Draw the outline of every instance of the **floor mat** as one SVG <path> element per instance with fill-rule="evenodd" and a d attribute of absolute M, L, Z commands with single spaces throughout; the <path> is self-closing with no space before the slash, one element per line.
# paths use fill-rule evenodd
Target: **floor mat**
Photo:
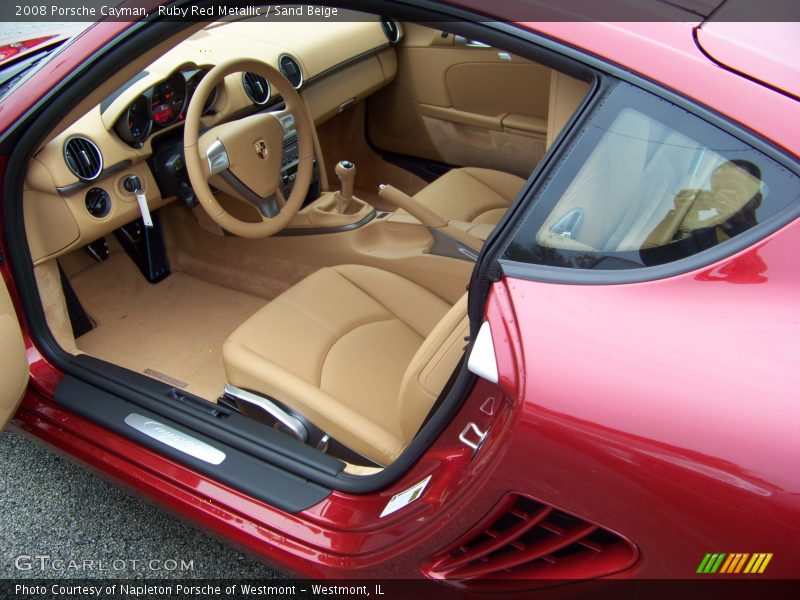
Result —
<path fill-rule="evenodd" d="M 175 272 L 157 284 L 149 284 L 124 252 L 113 252 L 107 261 L 93 265 L 71 279 L 73 287 L 84 307 L 98 326 L 76 340 L 79 349 L 96 357 L 169 383 L 209 400 L 215 400 L 221 395 L 225 382 L 221 351 L 222 344 L 231 332 L 267 302 L 263 299 L 216 285 L 180 272 Z"/>

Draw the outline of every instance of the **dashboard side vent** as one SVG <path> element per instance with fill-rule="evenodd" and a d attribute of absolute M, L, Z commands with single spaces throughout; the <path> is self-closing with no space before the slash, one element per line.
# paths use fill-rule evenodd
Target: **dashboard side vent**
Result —
<path fill-rule="evenodd" d="M 270 96 L 270 86 L 267 80 L 263 77 L 257 74 L 249 72 L 245 72 L 242 76 L 244 89 L 247 95 L 255 104 L 260 105 L 266 104 Z"/>
<path fill-rule="evenodd" d="M 400 40 L 401 34 L 400 28 L 397 22 L 390 18 L 386 17 L 381 17 L 380 21 L 383 32 L 390 44 L 396 44 Z"/>
<path fill-rule="evenodd" d="M 303 75 L 299 63 L 292 56 L 284 54 L 279 59 L 279 70 L 293 86 L 296 89 L 300 88 L 303 82 Z"/>
<path fill-rule="evenodd" d="M 83 181 L 90 181 L 96 179 L 102 171 L 103 167 L 103 159 L 100 151 L 96 144 L 87 138 L 79 136 L 73 136 L 66 140 L 63 151 L 64 153 L 64 159 L 71 172 Z"/>
<path fill-rule="evenodd" d="M 521 495 L 511 494 L 504 498 L 489 517 L 451 547 L 432 559 L 426 570 L 430 576 L 460 588 L 472 591 L 510 591 L 545 587 L 566 580 L 585 580 L 604 576 L 626 569 L 634 564 L 638 556 L 636 547 L 620 536 L 581 519 Z"/>

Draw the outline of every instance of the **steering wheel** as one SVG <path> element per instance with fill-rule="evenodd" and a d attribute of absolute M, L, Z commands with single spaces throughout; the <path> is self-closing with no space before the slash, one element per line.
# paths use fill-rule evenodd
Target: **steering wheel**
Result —
<path fill-rule="evenodd" d="M 225 230 L 241 237 L 260 238 L 275 234 L 288 224 L 301 207 L 309 189 L 313 170 L 313 142 L 311 121 L 299 95 L 285 77 L 272 66 L 259 60 L 248 58 L 230 60 L 216 66 L 203 77 L 189 103 L 184 130 L 184 154 L 189 179 L 200 204 L 212 219 Z M 286 106 L 286 111 L 260 113 L 218 125 L 200 133 L 202 111 L 205 100 L 220 81 L 229 74 L 244 71 L 261 75 L 281 94 Z M 298 166 L 293 188 L 288 198 L 284 198 L 280 188 L 283 150 L 283 135 L 296 128 L 298 140 Z M 261 214 L 261 222 L 246 222 L 233 217 L 217 202 L 209 184 L 209 179 L 217 187 L 255 205 Z"/>

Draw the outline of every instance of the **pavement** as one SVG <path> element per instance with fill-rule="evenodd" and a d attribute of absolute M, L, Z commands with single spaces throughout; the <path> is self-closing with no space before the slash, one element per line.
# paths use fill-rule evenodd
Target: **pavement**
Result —
<path fill-rule="evenodd" d="M 67 460 L 22 434 L 6 430 L 0 438 L 0 578 L 224 578 L 282 578 L 286 576 L 212 538 L 146 502 Z"/>

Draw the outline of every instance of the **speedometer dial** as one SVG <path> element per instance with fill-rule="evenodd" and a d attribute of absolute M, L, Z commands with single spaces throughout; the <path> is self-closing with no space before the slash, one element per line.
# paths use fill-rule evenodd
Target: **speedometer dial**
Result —
<path fill-rule="evenodd" d="M 194 72 L 188 79 L 188 89 L 187 93 L 189 100 L 191 100 L 198 86 L 210 69 L 201 69 Z M 218 85 L 211 92 L 205 100 L 202 113 L 204 115 L 211 113 L 217 100 L 218 92 Z"/>
<path fill-rule="evenodd" d="M 151 107 L 152 119 L 157 126 L 163 127 L 174 123 L 183 117 L 183 113 L 186 97 L 186 83 L 184 77 L 179 71 L 171 75 L 168 79 L 156 85 L 153 89 L 151 103 Z"/>

